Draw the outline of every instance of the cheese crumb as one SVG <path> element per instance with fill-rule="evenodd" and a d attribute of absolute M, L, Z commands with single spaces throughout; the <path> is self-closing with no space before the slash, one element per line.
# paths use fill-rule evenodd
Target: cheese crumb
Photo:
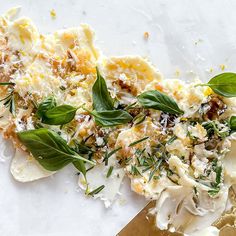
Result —
<path fill-rule="evenodd" d="M 145 40 L 148 40 L 150 35 L 149 32 L 144 32 L 144 36 L 143 34 Z"/>
<path fill-rule="evenodd" d="M 222 64 L 221 63 L 220 68 L 223 72 L 224 71 L 226 67 L 226 65 Z"/>
<path fill-rule="evenodd" d="M 53 8 L 50 12 L 50 15 L 52 19 L 56 19 L 56 12 Z"/>
<path fill-rule="evenodd" d="M 180 75 L 180 70 L 178 69 L 176 69 L 175 74 L 178 78 Z"/>

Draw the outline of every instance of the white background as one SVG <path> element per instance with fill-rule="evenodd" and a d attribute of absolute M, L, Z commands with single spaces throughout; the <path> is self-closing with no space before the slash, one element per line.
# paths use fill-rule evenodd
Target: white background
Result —
<path fill-rule="evenodd" d="M 96 32 L 96 43 L 106 55 L 120 55 L 135 54 L 144 56 L 151 60 L 160 70 L 166 78 L 175 78 L 190 79 L 197 75 L 205 81 L 221 71 L 220 65 L 224 64 L 227 71 L 235 71 L 236 53 L 236 0 L 162 0 L 100 0 L 96 1 L 82 0 L 51 0 L 25 0 L 15 1 L 0 0 L 0 7 L 1 14 L 12 6 L 22 5 L 22 14 L 32 18 L 40 32 L 47 33 L 64 27 L 77 26 L 82 22 L 90 24 Z M 106 236 L 114 236 L 145 204 L 145 200 L 130 192 L 128 179 L 122 187 L 123 196 L 112 208 L 107 210 L 99 200 L 86 199 L 81 193 L 77 191 L 75 170 L 69 167 L 57 173 L 54 177 L 27 184 L 15 183 L 9 172 L 10 155 L 7 161 L 0 163 L 0 236 L 93 236 L 97 235 Z M 54 20 L 50 19 L 50 9 L 55 9 L 58 17 Z M 149 32 L 150 38 L 145 42 L 143 35 L 145 31 Z M 10 145 L 7 145 L 7 152 L 10 152 Z"/>

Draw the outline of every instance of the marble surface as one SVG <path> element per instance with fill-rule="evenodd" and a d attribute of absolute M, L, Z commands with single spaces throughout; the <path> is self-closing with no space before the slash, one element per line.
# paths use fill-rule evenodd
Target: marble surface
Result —
<path fill-rule="evenodd" d="M 41 32 L 51 32 L 56 29 L 87 23 L 93 27 L 96 33 L 96 43 L 106 55 L 119 55 L 136 54 L 146 57 L 159 68 L 166 78 L 180 78 L 191 81 L 197 74 L 202 80 L 207 80 L 217 73 L 221 72 L 224 66 L 226 71 L 235 71 L 236 53 L 236 16 L 235 12 L 236 6 L 236 1 L 232 0 L 161 0 L 105 0 L 101 1 L 89 0 L 10 0 L 1 2 L 0 10 L 1 14 L 12 6 L 22 5 L 22 14 L 31 17 Z M 7 142 L 0 149 L 7 154 L 7 158 L 0 157 L 0 235 L 5 236 L 88 236 L 100 235 L 105 236 L 113 236 L 145 205 L 146 201 L 130 191 L 128 179 L 122 186 L 122 197 L 109 209 L 105 209 L 102 202 L 98 200 L 86 199 L 77 188 L 75 170 L 71 167 L 67 167 L 52 177 L 35 182 L 24 184 L 15 182 L 9 172 L 9 166 L 12 149 L 11 145 Z M 55 9 L 57 16 L 55 20 L 50 19 L 50 9 Z M 150 35 L 149 40 L 144 40 L 143 35 L 147 31 Z"/>

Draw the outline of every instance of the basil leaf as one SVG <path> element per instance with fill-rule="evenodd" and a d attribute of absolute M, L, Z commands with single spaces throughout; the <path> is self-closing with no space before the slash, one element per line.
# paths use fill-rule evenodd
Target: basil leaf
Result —
<path fill-rule="evenodd" d="M 68 123 L 74 119 L 77 110 L 78 109 L 69 105 L 62 105 L 53 108 L 47 111 L 42 118 L 42 123 L 48 124 L 51 125 L 62 125 Z"/>
<path fill-rule="evenodd" d="M 208 86 L 217 94 L 221 95 L 221 96 L 230 98 L 231 97 L 236 97 L 236 73 L 233 73 L 229 72 L 227 73 L 223 73 L 218 75 L 214 77 L 206 84 L 202 84 L 202 86 Z"/>
<path fill-rule="evenodd" d="M 92 111 L 91 113 L 94 117 L 97 124 L 104 127 L 108 127 L 125 124 L 132 120 L 133 118 L 128 112 L 121 110 L 106 110 L 102 111 Z"/>
<path fill-rule="evenodd" d="M 99 72 L 98 68 L 96 68 L 97 72 L 97 78 L 93 86 L 92 90 L 93 106 L 94 110 L 98 111 L 109 110 L 113 110 L 114 102 L 109 93 L 105 80 L 101 75 Z"/>
<path fill-rule="evenodd" d="M 86 171 L 87 173 L 86 167 L 84 163 L 84 161 L 80 160 L 76 160 L 78 161 L 73 161 L 72 163 L 75 167 L 75 169 L 76 167 L 78 171 L 79 170 L 85 177 L 86 175 Z"/>
<path fill-rule="evenodd" d="M 236 131 L 236 116 L 231 116 L 229 123 L 230 127 L 231 130 Z"/>
<path fill-rule="evenodd" d="M 18 137 L 21 142 L 27 149 L 44 168 L 51 171 L 55 171 L 60 169 L 69 164 L 69 163 L 73 163 L 75 166 L 75 163 L 79 163 L 80 167 L 79 168 L 83 171 L 84 162 L 87 162 L 91 164 L 95 164 L 94 163 L 78 155 L 73 149 L 69 147 L 64 139 L 63 139 L 55 132 L 45 128 L 40 128 L 40 129 L 25 131 L 17 133 Z"/>
<path fill-rule="evenodd" d="M 171 114 L 183 114 L 184 112 L 180 109 L 175 101 L 170 97 L 156 90 L 152 90 L 145 92 L 138 96 L 138 100 L 141 105 L 145 108 L 151 108 L 156 110 L 160 110 Z"/>
<path fill-rule="evenodd" d="M 83 155 L 87 154 L 94 153 L 94 149 L 93 151 L 92 148 L 88 146 L 81 142 L 82 143 L 80 143 L 75 140 L 74 143 L 75 143 L 75 147 L 74 149 L 79 155 Z"/>
<path fill-rule="evenodd" d="M 38 118 L 42 118 L 47 111 L 55 107 L 56 107 L 56 102 L 55 98 L 51 96 L 52 97 L 49 97 L 43 100 L 39 105 L 37 110 L 36 115 Z"/>

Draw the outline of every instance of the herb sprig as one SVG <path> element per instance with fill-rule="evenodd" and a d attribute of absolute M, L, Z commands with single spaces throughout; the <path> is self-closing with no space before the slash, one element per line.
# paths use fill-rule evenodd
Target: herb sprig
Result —
<path fill-rule="evenodd" d="M 93 196 L 99 193 L 105 188 L 105 185 L 102 185 L 92 191 L 87 194 L 91 196 L 93 197 L 95 197 Z"/>
<path fill-rule="evenodd" d="M 1 81 L 0 86 L 9 86 L 8 88 L 9 90 L 9 94 L 8 92 L 7 96 L 0 100 L 0 102 L 3 102 L 3 105 L 8 108 L 9 108 L 10 113 L 12 113 L 12 115 L 15 115 L 15 101 L 14 90 L 14 86 L 15 84 L 11 82 L 2 82 Z"/>

